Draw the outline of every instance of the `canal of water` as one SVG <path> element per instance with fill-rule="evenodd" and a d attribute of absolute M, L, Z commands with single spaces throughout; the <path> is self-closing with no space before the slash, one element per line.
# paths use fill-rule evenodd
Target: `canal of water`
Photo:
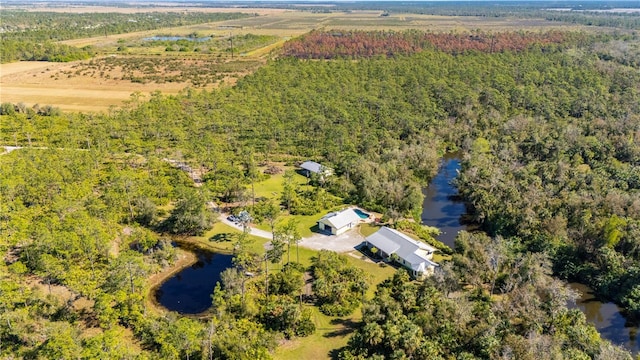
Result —
<path fill-rule="evenodd" d="M 468 217 L 466 206 L 464 202 L 459 198 L 457 188 L 451 183 L 457 176 L 460 169 L 460 160 L 459 153 L 449 153 L 442 159 L 439 171 L 427 187 L 423 189 L 424 199 L 423 205 L 422 220 L 423 224 L 435 227 L 441 230 L 441 234 L 435 238 L 453 249 L 455 237 L 460 230 L 469 230 L 469 225 L 465 223 L 464 219 Z"/>
<path fill-rule="evenodd" d="M 615 303 L 604 303 L 596 299 L 592 290 L 586 285 L 579 283 L 570 283 L 569 286 L 582 294 L 575 304 L 570 304 L 569 307 L 580 309 L 585 315 L 588 322 L 594 324 L 603 338 L 609 339 L 612 343 L 620 345 L 631 351 L 635 355 L 640 354 L 640 326 L 628 326 L 625 317 L 621 314 L 620 309 Z"/>
<path fill-rule="evenodd" d="M 452 183 L 460 169 L 460 153 L 452 153 L 445 156 L 442 160 L 440 168 L 437 174 L 423 191 L 425 197 L 423 205 L 422 220 L 423 224 L 439 228 L 443 232 L 436 238 L 453 249 L 456 235 L 460 230 L 473 230 L 473 226 L 465 221 L 469 216 L 464 202 L 459 198 L 457 189 Z M 592 291 L 585 285 L 571 282 L 570 286 L 581 293 L 581 296 L 573 306 L 578 308 L 585 314 L 587 321 L 595 326 L 603 338 L 610 340 L 614 344 L 621 345 L 635 354 L 640 353 L 640 330 L 638 326 L 627 328 L 625 319 L 617 305 L 610 303 L 603 303 L 595 298 Z"/>

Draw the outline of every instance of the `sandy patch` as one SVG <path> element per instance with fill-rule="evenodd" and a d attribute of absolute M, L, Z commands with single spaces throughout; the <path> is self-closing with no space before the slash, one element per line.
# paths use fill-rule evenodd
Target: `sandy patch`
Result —
<path fill-rule="evenodd" d="M 131 94 L 138 92 L 145 96 L 158 90 L 164 94 L 175 94 L 192 85 L 188 82 L 173 82 L 159 83 L 151 82 L 144 84 L 119 79 L 123 74 L 117 69 L 109 73 L 111 79 L 89 74 L 76 74 L 76 66 L 80 61 L 65 63 L 31 62 L 23 62 L 0 64 L 0 102 L 23 103 L 30 107 L 37 103 L 41 106 L 52 105 L 66 111 L 97 112 L 106 112 L 112 106 L 122 106 L 126 101 L 131 99 Z M 225 83 L 229 84 L 235 82 L 235 78 L 226 78 Z M 207 89 L 215 88 L 211 84 Z"/>

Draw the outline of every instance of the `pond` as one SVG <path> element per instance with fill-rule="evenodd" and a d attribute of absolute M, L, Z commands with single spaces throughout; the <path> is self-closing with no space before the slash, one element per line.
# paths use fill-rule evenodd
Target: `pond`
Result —
<path fill-rule="evenodd" d="M 184 40 L 198 42 L 205 42 L 211 39 L 211 37 L 199 37 L 177 36 L 153 36 L 151 37 L 143 38 L 144 41 L 173 41 Z"/>
<path fill-rule="evenodd" d="M 217 282 L 220 281 L 220 274 L 226 269 L 232 266 L 232 255 L 221 254 L 197 249 L 190 249 L 197 257 L 196 263 L 182 270 L 160 285 L 155 291 L 155 297 L 158 303 L 167 309 L 173 311 L 183 314 L 199 314 L 211 307 L 212 303 L 211 295 Z"/>
<path fill-rule="evenodd" d="M 449 153 L 443 157 L 439 170 L 427 187 L 423 189 L 424 199 L 423 205 L 422 220 L 423 224 L 435 227 L 441 230 L 441 234 L 435 238 L 453 249 L 455 238 L 459 230 L 470 230 L 468 225 L 464 223 L 464 218 L 468 216 L 466 207 L 464 202 L 459 198 L 457 189 L 452 183 L 458 174 L 460 167 L 460 153 Z"/>
<path fill-rule="evenodd" d="M 581 296 L 577 299 L 576 304 L 569 304 L 569 308 L 579 308 L 584 314 L 588 322 L 594 325 L 602 337 L 609 340 L 613 343 L 624 347 L 632 352 L 634 356 L 640 353 L 640 327 L 636 326 L 627 326 L 626 320 L 620 311 L 620 309 L 615 303 L 604 303 L 596 299 L 591 289 L 584 284 L 576 283 L 570 283 L 569 285 L 572 289 L 580 292 Z"/>

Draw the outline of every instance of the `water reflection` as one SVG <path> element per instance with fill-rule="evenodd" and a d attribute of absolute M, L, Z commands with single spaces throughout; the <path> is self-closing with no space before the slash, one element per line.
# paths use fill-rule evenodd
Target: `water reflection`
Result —
<path fill-rule="evenodd" d="M 603 338 L 610 340 L 614 344 L 621 345 L 635 354 L 640 353 L 640 332 L 638 326 L 627 326 L 627 321 L 620 312 L 620 308 L 615 303 L 604 303 L 596 299 L 591 289 L 585 285 L 578 283 L 570 283 L 569 286 L 573 289 L 578 291 L 582 294 L 575 304 L 569 304 L 569 307 L 580 309 L 585 315 L 587 321 L 593 324 L 599 332 Z"/>
<path fill-rule="evenodd" d="M 457 188 L 452 185 L 452 181 L 458 174 L 460 167 L 459 153 L 452 153 L 447 155 L 442 159 L 442 163 L 438 172 L 429 185 L 423 191 L 424 197 L 422 219 L 423 224 L 439 228 L 442 233 L 436 238 L 453 249 L 454 241 L 459 230 L 469 230 L 467 225 L 461 220 L 467 213 L 466 207 L 463 201 L 459 198 Z"/>
<path fill-rule="evenodd" d="M 211 295 L 216 284 L 220 279 L 220 274 L 226 269 L 232 266 L 232 256 L 228 255 L 215 253 L 194 249 L 197 258 L 197 262 L 181 271 L 163 283 L 155 292 L 156 300 L 163 306 L 169 310 L 178 312 L 184 314 L 196 314 L 201 313 L 208 309 L 212 303 Z"/>

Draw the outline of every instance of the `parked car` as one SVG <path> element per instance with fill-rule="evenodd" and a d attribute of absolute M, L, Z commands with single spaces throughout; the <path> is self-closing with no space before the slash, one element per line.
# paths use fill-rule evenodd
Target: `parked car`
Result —
<path fill-rule="evenodd" d="M 227 217 L 227 220 L 232 221 L 230 222 L 236 223 L 240 221 L 240 220 L 237 216 L 233 215 L 231 215 Z"/>

